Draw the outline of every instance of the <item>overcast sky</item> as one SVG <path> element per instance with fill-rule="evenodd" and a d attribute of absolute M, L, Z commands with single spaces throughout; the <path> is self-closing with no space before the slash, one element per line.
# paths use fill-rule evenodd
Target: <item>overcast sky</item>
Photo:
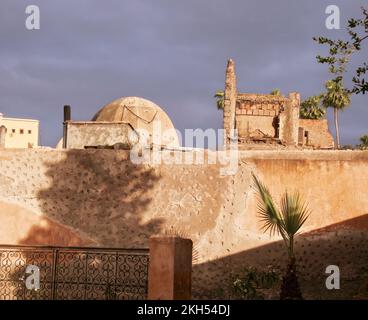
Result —
<path fill-rule="evenodd" d="M 299 91 L 303 98 L 321 92 L 324 83 L 329 77 L 326 66 L 317 64 L 314 56 L 324 50 L 312 40 L 312 36 L 321 35 L 340 37 L 345 34 L 344 30 L 327 30 L 325 26 L 325 7 L 330 4 L 338 5 L 341 11 L 341 26 L 345 25 L 348 18 L 360 16 L 360 5 L 368 6 L 368 1 L 278 0 L 263 1 L 259 0 L 72 0 L 0 0 L 0 111 L 7 116 L 39 119 L 41 123 L 41 144 L 54 146 L 62 133 L 63 104 L 72 105 L 73 120 L 90 120 L 96 111 L 109 102 L 123 96 L 140 96 L 151 100 L 159 105 L 167 112 L 178 129 L 191 128 L 222 128 L 222 113 L 217 110 L 213 96 L 215 90 L 224 88 L 224 75 L 227 58 L 233 58 L 236 63 L 239 92 L 268 93 L 277 87 L 285 94 L 291 91 Z M 341 132 L 343 144 L 357 144 L 360 136 L 368 132 L 368 94 L 364 96 L 353 96 L 350 108 L 341 114 Z M 25 7 L 31 4 L 38 5 L 41 11 L 41 30 L 30 31 L 25 28 Z"/>

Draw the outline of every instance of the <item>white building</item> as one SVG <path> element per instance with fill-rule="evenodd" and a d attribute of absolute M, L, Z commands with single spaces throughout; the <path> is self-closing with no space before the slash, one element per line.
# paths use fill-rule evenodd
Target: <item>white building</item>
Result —
<path fill-rule="evenodd" d="M 12 118 L 8 118 L 4 117 L 2 113 L 0 113 L 0 127 L 6 127 L 2 129 L 5 133 L 5 139 L 3 138 L 5 148 L 34 148 L 38 147 L 39 143 L 39 121 L 37 120 L 26 119 Z"/>

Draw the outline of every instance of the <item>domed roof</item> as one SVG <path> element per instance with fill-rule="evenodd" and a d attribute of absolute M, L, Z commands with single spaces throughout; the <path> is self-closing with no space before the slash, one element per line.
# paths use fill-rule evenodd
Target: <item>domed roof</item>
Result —
<path fill-rule="evenodd" d="M 173 147 L 179 146 L 179 142 L 178 137 L 172 122 L 167 114 L 156 104 L 148 100 L 138 97 L 122 97 L 106 105 L 101 109 L 96 114 L 92 119 L 92 121 L 101 122 L 125 122 L 130 124 L 134 129 L 138 131 L 143 129 L 147 131 L 150 137 L 150 142 Z M 153 123 L 159 123 L 161 132 L 153 132 L 158 126 Z M 161 135 L 161 142 L 157 138 L 157 134 Z"/>

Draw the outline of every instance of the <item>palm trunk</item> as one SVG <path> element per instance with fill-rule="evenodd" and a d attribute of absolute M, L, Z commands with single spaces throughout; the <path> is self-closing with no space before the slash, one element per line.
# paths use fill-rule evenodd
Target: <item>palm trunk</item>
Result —
<path fill-rule="evenodd" d="M 288 264 L 286 272 L 282 280 L 280 295 L 280 300 L 301 300 L 303 299 L 299 284 L 297 273 L 295 257 L 292 258 L 290 258 Z"/>
<path fill-rule="evenodd" d="M 294 259 L 294 238 L 295 237 L 291 236 L 289 238 L 289 259 L 292 260 Z"/>
<path fill-rule="evenodd" d="M 341 148 L 340 147 L 340 143 L 339 126 L 338 113 L 338 109 L 336 108 L 334 108 L 334 117 L 336 133 L 336 137 L 337 149 Z"/>
<path fill-rule="evenodd" d="M 296 260 L 294 254 L 294 237 L 290 236 L 288 240 L 288 255 L 289 257 L 286 272 L 282 280 L 280 295 L 280 300 L 301 300 L 303 299 L 300 288 L 299 283 L 297 272 L 296 264 Z"/>

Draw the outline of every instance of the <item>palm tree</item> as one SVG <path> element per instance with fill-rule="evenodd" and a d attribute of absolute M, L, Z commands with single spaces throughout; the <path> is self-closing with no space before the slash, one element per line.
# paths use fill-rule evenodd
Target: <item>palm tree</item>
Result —
<path fill-rule="evenodd" d="M 273 89 L 270 93 L 271 95 L 280 96 L 281 96 L 281 91 L 278 89 Z"/>
<path fill-rule="evenodd" d="M 334 118 L 336 134 L 336 140 L 337 148 L 340 148 L 339 118 L 338 116 L 340 110 L 342 110 L 350 104 L 350 97 L 351 93 L 345 88 L 342 82 L 342 77 L 338 77 L 335 79 L 327 81 L 325 85 L 327 92 L 323 96 L 322 103 L 325 108 L 332 107 L 334 110 Z"/>
<path fill-rule="evenodd" d="M 303 119 L 322 119 L 324 118 L 326 113 L 326 109 L 320 106 L 322 95 L 318 95 L 316 96 L 312 96 L 306 99 L 301 103 L 300 108 L 300 118 Z"/>
<path fill-rule="evenodd" d="M 365 136 L 360 137 L 361 144 L 357 146 L 362 150 L 367 150 L 368 148 L 368 135 L 363 135 Z"/>
<path fill-rule="evenodd" d="M 278 234 L 282 236 L 287 250 L 289 259 L 286 272 L 281 285 L 280 299 L 302 299 L 302 296 L 299 285 L 296 268 L 296 263 L 294 251 L 294 240 L 297 233 L 303 225 L 309 216 L 309 211 L 305 203 L 303 203 L 298 193 L 291 195 L 287 192 L 283 195 L 280 210 L 276 205 L 267 187 L 252 173 L 254 181 L 254 185 L 259 194 L 258 211 L 261 220 L 264 224 L 263 226 L 264 232 L 269 231 L 271 235 Z"/>
<path fill-rule="evenodd" d="M 216 103 L 218 110 L 223 110 L 224 108 L 224 92 L 223 90 L 219 90 L 215 93 L 214 98 L 216 98 Z"/>

